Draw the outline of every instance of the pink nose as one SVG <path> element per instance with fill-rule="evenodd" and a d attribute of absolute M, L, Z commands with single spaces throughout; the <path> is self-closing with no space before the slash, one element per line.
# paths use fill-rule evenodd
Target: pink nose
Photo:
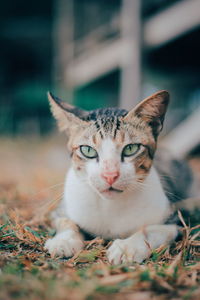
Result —
<path fill-rule="evenodd" d="M 110 185 L 111 185 L 117 180 L 119 176 L 119 172 L 117 170 L 116 172 L 106 173 L 101 174 L 102 178 Z"/>

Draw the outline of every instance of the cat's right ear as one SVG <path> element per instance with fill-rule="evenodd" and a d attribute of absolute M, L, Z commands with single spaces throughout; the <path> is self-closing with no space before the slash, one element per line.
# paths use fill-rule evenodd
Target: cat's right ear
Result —
<path fill-rule="evenodd" d="M 78 108 L 75 107 L 63 101 L 57 97 L 55 97 L 52 93 L 48 92 L 47 94 L 51 109 L 51 111 L 53 115 L 57 121 L 58 125 L 60 131 L 64 131 L 70 128 L 75 127 L 80 127 L 82 128 L 88 125 L 88 122 L 81 119 L 87 116 L 87 112 Z"/>

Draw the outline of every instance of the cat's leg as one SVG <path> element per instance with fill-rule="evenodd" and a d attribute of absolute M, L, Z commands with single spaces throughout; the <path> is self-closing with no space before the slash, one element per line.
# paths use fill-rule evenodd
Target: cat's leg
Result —
<path fill-rule="evenodd" d="M 110 263 L 115 264 L 126 263 L 130 263 L 134 261 L 140 263 L 151 255 L 152 250 L 156 249 L 158 247 L 163 244 L 166 244 L 175 239 L 178 233 L 178 227 L 175 225 L 148 225 L 144 229 L 137 232 L 131 236 L 125 239 L 118 239 L 114 241 L 107 251 L 107 256 Z"/>
<path fill-rule="evenodd" d="M 64 257 L 62 256 L 69 257 L 73 255 L 82 249 L 84 245 L 82 236 L 80 234 L 78 226 L 73 222 L 65 217 L 61 216 L 56 216 L 58 217 L 54 217 L 53 224 L 57 230 L 56 234 L 52 239 L 48 239 L 45 244 L 45 247 L 51 255 L 59 256 Z"/>

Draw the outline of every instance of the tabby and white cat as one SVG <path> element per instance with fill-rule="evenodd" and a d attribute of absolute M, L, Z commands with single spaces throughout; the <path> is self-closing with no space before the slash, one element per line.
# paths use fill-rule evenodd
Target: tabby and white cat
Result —
<path fill-rule="evenodd" d="M 106 239 L 115 239 L 107 251 L 107 255 L 109 262 L 114 264 L 135 262 L 141 262 L 150 256 L 152 250 L 175 239 L 178 233 L 178 228 L 176 224 L 172 224 L 168 221 L 173 213 L 173 202 L 188 197 L 189 193 L 191 178 L 189 170 L 181 162 L 169 160 L 163 151 L 164 161 L 154 157 L 156 149 L 158 136 L 162 128 L 165 114 L 169 101 L 169 94 L 165 91 L 160 91 L 145 99 L 129 112 L 118 108 L 99 109 L 87 112 L 65 103 L 51 94 L 48 95 L 52 112 L 58 123 L 60 130 L 66 132 L 68 136 L 68 146 L 71 156 L 71 166 L 67 173 L 64 192 L 64 197 L 59 207 L 53 214 L 53 223 L 58 233 L 51 239 L 47 240 L 45 247 L 53 255 L 70 257 L 84 247 L 82 231 L 86 232 L 94 236 L 100 236 Z M 168 170 L 173 171 L 173 177 L 169 177 Z"/>

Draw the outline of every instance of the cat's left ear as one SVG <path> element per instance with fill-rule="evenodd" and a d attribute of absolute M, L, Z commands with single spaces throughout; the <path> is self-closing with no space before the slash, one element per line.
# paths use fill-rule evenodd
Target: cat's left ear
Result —
<path fill-rule="evenodd" d="M 165 115 L 169 102 L 169 94 L 167 91 L 163 90 L 156 93 L 145 99 L 141 102 L 124 117 L 124 122 L 129 122 L 133 121 L 135 117 L 140 118 L 149 125 L 152 129 L 154 136 L 157 137 L 162 129 Z"/>
<path fill-rule="evenodd" d="M 48 97 L 51 109 L 53 115 L 57 121 L 60 131 L 64 131 L 69 130 L 75 127 L 79 127 L 83 128 L 88 125 L 88 122 L 84 121 L 83 119 L 87 117 L 88 112 L 71 105 L 66 102 L 63 101 L 57 97 L 55 97 L 52 93 L 48 92 Z"/>

